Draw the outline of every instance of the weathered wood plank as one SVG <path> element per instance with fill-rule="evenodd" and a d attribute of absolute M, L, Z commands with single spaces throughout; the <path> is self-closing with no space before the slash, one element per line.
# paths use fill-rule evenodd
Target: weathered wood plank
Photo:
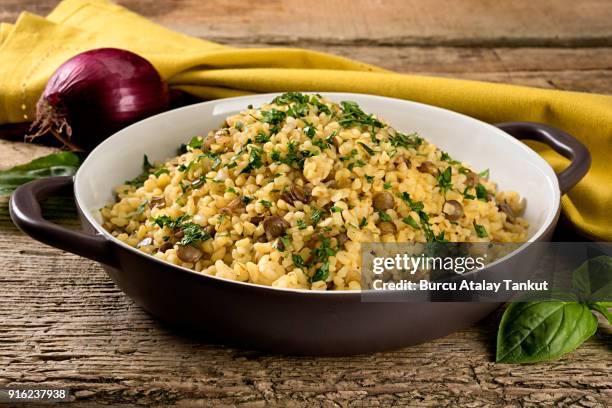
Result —
<path fill-rule="evenodd" d="M 0 140 L 0 170 L 4 170 L 14 166 L 26 163 L 34 159 L 51 153 L 59 150 L 57 149 L 39 145 L 16 142 L 12 142 L 4 140 Z"/>
<path fill-rule="evenodd" d="M 457 47 L 395 47 L 355 46 L 351 47 L 333 46 L 320 46 L 313 49 L 353 58 L 397 72 L 509 83 L 519 85 L 587 92 L 608 93 L 612 92 L 612 47 L 571 49 L 563 48 L 489 48 L 477 47 L 473 48 Z M 251 46 L 251 44 L 238 44 L 242 46 Z"/>
<path fill-rule="evenodd" d="M 199 37 L 225 42 L 248 38 L 260 43 L 313 45 L 318 44 L 390 45 L 500 45 L 523 46 L 530 45 L 549 46 L 553 45 L 574 46 L 612 45 L 612 3 L 606 0 L 585 0 L 578 2 L 567 0 L 519 0 L 502 2 L 491 0 L 464 0 L 459 3 L 450 3 L 445 0 L 381 0 L 377 1 L 359 0 L 324 1 L 310 0 L 260 0 L 255 2 L 246 0 L 210 0 L 206 1 L 190 0 L 159 1 L 155 0 L 119 0 L 118 3 L 171 28 Z M 0 13 L 0 20 L 13 21 L 22 9 L 45 15 L 58 2 L 53 0 L 4 0 Z"/>

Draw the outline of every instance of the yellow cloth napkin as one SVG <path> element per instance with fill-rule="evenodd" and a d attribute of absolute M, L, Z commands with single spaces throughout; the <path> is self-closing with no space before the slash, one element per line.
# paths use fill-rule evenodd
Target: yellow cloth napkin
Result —
<path fill-rule="evenodd" d="M 612 96 L 539 89 L 481 82 L 398 74 L 347 59 L 313 51 L 281 48 L 263 49 L 237 49 L 194 38 L 168 30 L 106 0 L 65 0 L 46 18 L 23 12 L 15 24 L 0 24 L 0 124 L 31 121 L 36 103 L 49 77 L 60 64 L 77 53 L 98 47 L 116 47 L 130 50 L 148 58 L 171 85 L 205 99 L 221 98 L 252 93 L 295 90 L 300 91 L 342 91 L 376 94 L 418 101 L 458 111 L 488 122 L 496 122 L 521 120 L 543 122 L 560 128 L 577 137 L 585 143 L 593 155 L 593 163 L 589 173 L 562 201 L 564 213 L 579 230 L 594 239 L 612 240 L 612 110 Z M 562 170 L 569 162 L 548 148 L 532 144 L 557 171 Z"/>

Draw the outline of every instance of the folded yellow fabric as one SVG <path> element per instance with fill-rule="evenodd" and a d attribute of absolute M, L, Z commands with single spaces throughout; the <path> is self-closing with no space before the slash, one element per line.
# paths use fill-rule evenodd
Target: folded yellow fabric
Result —
<path fill-rule="evenodd" d="M 35 105 L 49 77 L 60 64 L 77 53 L 98 47 L 117 47 L 131 50 L 150 60 L 170 84 L 205 99 L 221 98 L 252 93 L 294 90 L 299 91 L 347 91 L 382 95 L 418 101 L 454 110 L 490 122 L 523 120 L 542 122 L 561 128 L 582 140 L 593 154 L 593 163 L 589 173 L 562 201 L 564 213 L 579 230 L 594 239 L 612 241 L 612 96 L 539 89 L 481 82 L 396 74 L 379 68 L 331 55 L 307 50 L 279 48 L 263 49 L 237 49 L 194 38 L 168 30 L 106 0 L 65 0 L 46 18 L 23 12 L 15 24 L 0 24 L 0 124 L 22 122 L 32 120 Z M 536 146 L 537 151 L 559 172 L 569 162 L 547 148 Z"/>

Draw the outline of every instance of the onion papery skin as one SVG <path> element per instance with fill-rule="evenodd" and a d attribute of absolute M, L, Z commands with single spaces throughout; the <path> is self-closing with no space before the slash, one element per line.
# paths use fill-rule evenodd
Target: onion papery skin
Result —
<path fill-rule="evenodd" d="M 151 63 L 138 55 L 128 51 L 114 48 L 101 48 L 81 53 L 62 64 L 51 77 L 37 105 L 37 117 L 31 128 L 37 132 L 29 138 L 33 138 L 50 132 L 72 150 L 90 151 L 102 141 L 117 131 L 139 120 L 166 110 L 169 105 L 169 94 L 167 86 Z"/>

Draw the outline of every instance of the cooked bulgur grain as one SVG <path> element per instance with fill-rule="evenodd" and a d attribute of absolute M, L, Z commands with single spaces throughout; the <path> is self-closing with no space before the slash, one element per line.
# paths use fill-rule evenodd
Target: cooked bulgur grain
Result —
<path fill-rule="evenodd" d="M 286 93 L 260 108 L 251 107 L 226 119 L 222 127 L 203 137 L 194 137 L 177 156 L 158 166 L 153 166 L 145 159 L 143 175 L 117 188 L 117 200 L 101 210 L 105 228 L 120 240 L 160 259 L 218 277 L 280 287 L 326 290 L 360 290 L 360 242 L 415 242 L 440 241 L 463 242 L 521 242 L 527 238 L 527 222 L 522 217 L 524 204 L 517 193 L 496 191 L 496 185 L 488 180 L 488 171 L 479 174 L 414 133 L 406 134 L 392 128 L 381 119 L 363 112 L 355 102 L 346 101 L 336 104 L 318 95 Z"/>

